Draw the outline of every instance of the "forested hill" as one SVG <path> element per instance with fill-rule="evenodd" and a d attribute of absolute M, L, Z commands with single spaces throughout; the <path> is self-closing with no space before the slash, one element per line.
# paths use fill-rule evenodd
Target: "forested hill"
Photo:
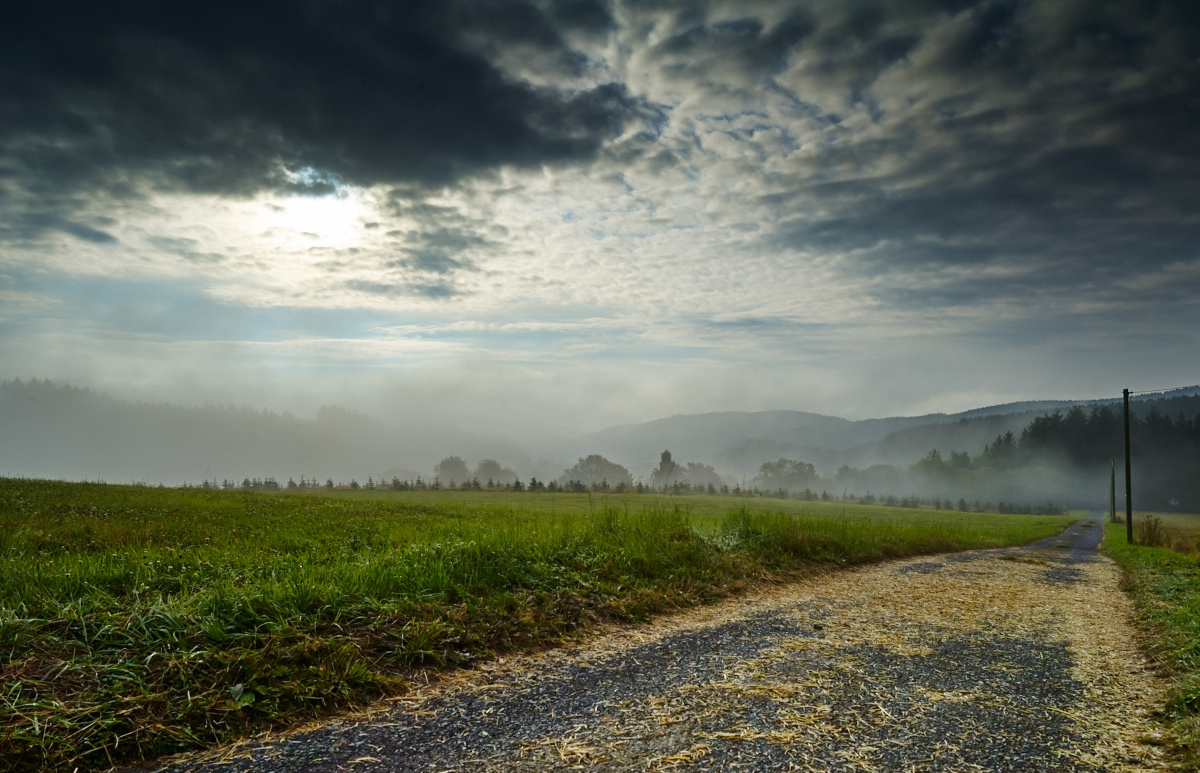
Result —
<path fill-rule="evenodd" d="M 1075 402 L 1055 400 L 1015 403 L 979 408 L 956 414 L 937 413 L 922 415 L 853 420 L 800 411 L 722 412 L 673 416 L 646 422 L 612 427 L 567 441 L 565 454 L 571 456 L 597 452 L 622 460 L 633 469 L 651 469 L 665 447 L 680 456 L 702 460 L 730 473 L 754 473 L 764 461 L 786 457 L 803 459 L 829 472 L 845 464 L 867 465 L 879 463 L 910 464 L 930 450 L 930 438 L 954 438 L 952 445 L 977 452 L 996 434 L 994 428 L 1018 430 L 1041 412 L 1073 406 Z M 970 426 L 969 445 L 956 445 L 959 425 Z M 881 444 L 891 436 L 897 439 L 885 447 Z M 949 435 L 936 434 L 948 429 Z"/>
<path fill-rule="evenodd" d="M 1200 396 L 1141 401 L 1131 404 L 1131 451 L 1135 505 L 1141 509 L 1182 509 L 1193 512 L 1200 511 Z M 1121 466 L 1124 454 L 1124 429 L 1121 410 L 1105 404 L 1085 412 L 1082 408 L 1048 414 L 1034 420 L 1013 443 L 1006 437 L 997 438 L 988 449 L 990 454 L 1007 456 L 999 462 L 1010 466 L 1021 464 L 1054 464 L 1088 470 L 1111 468 L 1114 460 Z"/>
<path fill-rule="evenodd" d="M 1124 423 L 1120 406 L 1107 403 L 1086 408 L 1078 406 L 1037 416 L 1018 432 L 1008 431 L 996 435 L 977 455 L 935 448 L 909 469 L 922 486 L 943 491 L 962 490 L 1002 481 L 1009 487 L 1029 486 L 1029 482 L 1044 479 L 1066 499 L 1098 505 L 1108 497 L 1110 471 L 1117 469 L 1119 491 L 1124 491 Z M 1200 511 L 1200 397 L 1178 396 L 1137 401 L 1131 405 L 1132 478 L 1134 506 L 1138 509 Z"/>
<path fill-rule="evenodd" d="M 1106 406 L 1120 415 L 1121 398 L 1112 398 L 1103 400 L 1070 402 L 1065 401 L 1037 404 L 1016 404 L 989 409 L 989 414 L 981 415 L 975 411 L 965 412 L 942 422 L 923 424 L 898 430 L 875 442 L 858 447 L 845 454 L 847 463 L 863 466 L 876 463 L 909 464 L 935 448 L 947 455 L 955 451 L 976 455 L 997 436 L 1010 432 L 1019 437 L 1028 425 L 1039 417 L 1056 413 L 1064 415 L 1076 408 L 1086 412 L 1093 408 Z M 1170 393 L 1141 396 L 1131 400 L 1131 413 L 1136 417 L 1147 415 L 1153 411 L 1161 415 L 1193 417 L 1200 412 L 1200 395 L 1194 387 Z M 1007 406 L 1018 410 L 1003 411 Z"/>

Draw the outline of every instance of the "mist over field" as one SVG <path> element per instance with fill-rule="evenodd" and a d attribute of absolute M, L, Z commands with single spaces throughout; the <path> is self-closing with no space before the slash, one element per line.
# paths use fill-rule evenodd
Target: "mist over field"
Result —
<path fill-rule="evenodd" d="M 960 415 L 935 414 L 854 421 L 798 411 L 682 415 L 567 437 L 546 433 L 525 435 L 524 442 L 415 418 L 396 424 L 340 407 L 324 407 L 311 419 L 258 409 L 128 402 L 87 389 L 34 380 L 0 383 L 0 475 L 176 485 L 272 485 L 392 487 L 420 482 L 450 488 L 538 481 L 602 491 L 656 490 L 677 493 L 751 493 L 785 497 L 852 496 L 890 502 L 917 498 L 948 507 L 1057 503 L 1075 506 L 1107 505 L 1110 465 L 1122 452 L 1113 401 L 1088 402 L 1048 401 L 978 408 Z M 1133 404 L 1139 447 L 1134 459 L 1141 504 L 1163 508 L 1200 507 L 1193 472 L 1200 457 L 1200 389 L 1144 397 Z M 1139 445 L 1162 425 L 1177 443 L 1166 449 L 1173 461 L 1161 462 L 1162 439 Z"/>

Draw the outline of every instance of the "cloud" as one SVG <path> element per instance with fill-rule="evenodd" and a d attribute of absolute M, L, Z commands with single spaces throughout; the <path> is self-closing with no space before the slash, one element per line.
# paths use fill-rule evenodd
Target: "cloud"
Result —
<path fill-rule="evenodd" d="M 737 201 L 718 188 L 722 216 L 760 223 L 758 250 L 844 256 L 841 269 L 892 310 L 937 308 L 1089 292 L 1084 275 L 1118 279 L 1196 255 L 1200 169 L 1200 77 L 1197 14 L 1178 5 L 988 2 L 903 4 L 807 4 L 812 14 L 807 32 L 786 48 L 784 66 L 754 67 L 767 50 L 758 42 L 770 26 L 747 19 L 691 26 L 669 37 L 656 51 L 682 51 L 686 63 L 674 63 L 665 54 L 655 59 L 662 94 L 677 94 L 670 140 L 678 157 L 703 153 L 692 165 L 726 181 L 740 178 Z M 990 281 L 985 271 L 954 272 L 954 267 L 1023 266 L 1005 281 Z M 692 49 L 724 42 L 714 67 Z M 914 280 L 933 292 L 901 293 Z M 743 53 L 727 40 L 754 41 Z M 709 14 L 718 15 L 730 6 L 711 6 Z"/>
<path fill-rule="evenodd" d="M 526 166 L 586 159 L 607 139 L 620 132 L 635 101 L 619 83 L 570 84 L 583 65 L 561 32 L 602 30 L 606 25 L 604 6 L 575 2 L 543 10 L 534 4 L 421 1 L 394 6 L 369 2 L 262 3 L 249 5 L 221 0 L 199 4 L 150 6 L 130 0 L 102 4 L 55 0 L 11 9 L 0 33 L 0 160 L 8 173 L 41 190 L 93 187 L 115 192 L 133 176 L 170 188 L 241 195 L 268 188 L 327 192 L 336 181 L 362 185 L 402 181 L 437 187 L 501 165 Z M 489 58 L 489 49 L 540 51 L 542 69 L 561 76 L 562 84 L 537 86 L 511 77 Z"/>
<path fill-rule="evenodd" d="M 344 284 L 350 290 L 366 294 L 388 297 L 409 296 L 416 296 L 434 299 L 448 298 L 457 295 L 460 291 L 450 284 L 443 282 L 421 283 L 393 283 L 375 282 L 360 280 L 350 280 Z"/>
<path fill-rule="evenodd" d="M 930 402 L 929 391 L 1036 397 L 1031 372 L 1061 395 L 1066 362 L 1082 387 L 1108 375 L 1116 356 L 1133 348 L 1143 369 L 1196 341 L 1200 210 L 1200 11 L 1185 3 L 1031 0 L 513 2 L 414 2 L 399 8 L 362 2 L 142 8 L 131 3 L 27 5 L 0 36 L 0 270 L 19 264 L 31 275 L 103 276 L 133 288 L 148 276 L 169 277 L 220 303 L 198 304 L 189 332 L 211 326 L 236 341 L 235 309 L 270 310 L 284 338 L 290 314 L 370 312 L 373 324 L 347 332 L 367 354 L 401 340 L 492 362 L 541 363 L 581 396 L 600 389 L 567 373 L 588 364 L 628 374 L 604 380 L 612 418 L 635 396 L 649 394 L 644 411 L 789 405 L 790 383 L 801 383 L 833 412 L 842 400 L 862 413 Z M 687 374 L 656 387 L 664 362 Z M 31 288 L 56 302 L 68 297 L 52 283 Z M 309 322 L 293 348 L 313 345 Z M 884 402 L 877 384 L 899 384 Z M 1109 334 L 1120 314 L 1126 338 Z M 132 314 L 128 326 L 160 324 Z"/>
<path fill-rule="evenodd" d="M 14 213 L 7 225 L 0 225 L 0 238 L 21 242 L 35 240 L 44 232 L 51 231 L 69 235 L 81 241 L 96 245 L 106 245 L 118 243 L 118 239 L 109 232 L 85 223 L 70 219 L 54 212 L 38 211 Z"/>
<path fill-rule="evenodd" d="M 798 9 L 768 29 L 762 20 L 752 17 L 707 21 L 676 32 L 651 49 L 651 56 L 657 59 L 662 67 L 678 77 L 711 78 L 715 72 L 732 65 L 743 69 L 745 73 L 758 76 L 772 74 L 784 66 L 788 54 L 802 41 L 815 31 L 816 25 L 810 14 Z"/>
<path fill-rule="evenodd" d="M 388 236 L 394 236 L 400 244 L 399 251 L 403 256 L 387 262 L 389 268 L 400 267 L 423 273 L 431 273 L 445 276 L 462 271 L 476 271 L 476 266 L 469 256 L 474 253 L 497 249 L 497 245 L 486 237 L 480 224 L 460 222 L 450 226 L 433 223 L 411 231 L 391 231 Z"/>
<path fill-rule="evenodd" d="M 164 252 L 184 258 L 189 261 L 200 263 L 217 263 L 226 260 L 226 256 L 219 253 L 201 251 L 196 248 L 200 244 L 199 239 L 162 236 L 151 236 L 147 239 L 150 244 Z"/>

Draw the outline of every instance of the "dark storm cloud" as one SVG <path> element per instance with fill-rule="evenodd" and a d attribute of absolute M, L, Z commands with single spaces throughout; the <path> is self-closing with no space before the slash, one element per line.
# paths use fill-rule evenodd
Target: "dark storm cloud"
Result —
<path fill-rule="evenodd" d="M 695 24 L 674 34 L 656 47 L 654 54 L 667 60 L 663 65 L 677 74 L 707 66 L 738 62 L 750 71 L 771 72 L 782 66 L 785 57 L 796 45 L 816 29 L 816 24 L 808 14 L 798 8 L 785 20 L 767 29 L 761 20 L 754 18 L 742 18 Z"/>
<path fill-rule="evenodd" d="M 840 96 L 846 111 L 869 101 L 873 126 L 837 136 L 759 201 L 780 223 L 768 240 L 778 247 L 825 253 L 854 253 L 851 270 L 871 277 L 880 298 L 895 306 L 939 306 L 998 297 L 1036 297 L 1065 290 L 1067 299 L 1083 293 L 1087 278 L 1104 283 L 1200 257 L 1200 4 L 1161 2 L 1025 3 L 967 3 L 950 17 L 928 4 L 862 5 L 850 19 L 829 11 L 800 48 L 808 62 L 805 83 Z M 912 272 L 991 265 L 1021 270 L 1004 279 L 967 274 L 917 289 L 885 281 Z M 891 72 L 903 72 L 904 81 L 883 79 Z M 913 105 L 901 104 L 908 91 Z"/>
<path fill-rule="evenodd" d="M 566 28 L 592 34 L 600 34 L 610 31 L 616 26 L 607 2 L 602 2 L 595 0 L 565 0 L 561 2 L 553 3 L 549 9 L 548 14 L 553 21 Z"/>
<path fill-rule="evenodd" d="M 488 49 L 515 47 L 539 52 L 539 63 L 570 78 L 586 64 L 562 35 L 600 33 L 613 22 L 604 5 L 585 2 L 552 3 L 546 10 L 529 3 L 313 1 L 168 3 L 125 1 L 99 3 L 54 0 L 7 5 L 0 23 L 0 174 L 41 195 L 73 185 L 121 190 L 132 176 L 147 175 L 160 185 L 223 193 L 246 193 L 269 186 L 328 193 L 339 181 L 361 184 L 404 181 L 437 186 L 503 164 L 526 165 L 585 158 L 621 129 L 633 105 L 622 85 L 613 83 L 573 90 L 536 86 L 509 78 L 487 57 Z M 280 179 L 280 165 L 311 174 Z"/>

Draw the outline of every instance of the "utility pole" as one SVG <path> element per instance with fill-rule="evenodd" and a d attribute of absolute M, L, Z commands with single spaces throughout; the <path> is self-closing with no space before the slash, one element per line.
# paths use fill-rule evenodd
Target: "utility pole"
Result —
<path fill-rule="evenodd" d="M 1115 457 L 1111 461 L 1110 497 L 1110 519 L 1112 523 L 1116 523 L 1116 488 L 1115 465 Z"/>
<path fill-rule="evenodd" d="M 1125 462 L 1125 491 L 1127 544 L 1133 544 L 1133 518 L 1131 477 L 1130 420 L 1129 397 L 1130 393 L 1129 389 L 1123 389 L 1123 398 L 1124 440 Z"/>

